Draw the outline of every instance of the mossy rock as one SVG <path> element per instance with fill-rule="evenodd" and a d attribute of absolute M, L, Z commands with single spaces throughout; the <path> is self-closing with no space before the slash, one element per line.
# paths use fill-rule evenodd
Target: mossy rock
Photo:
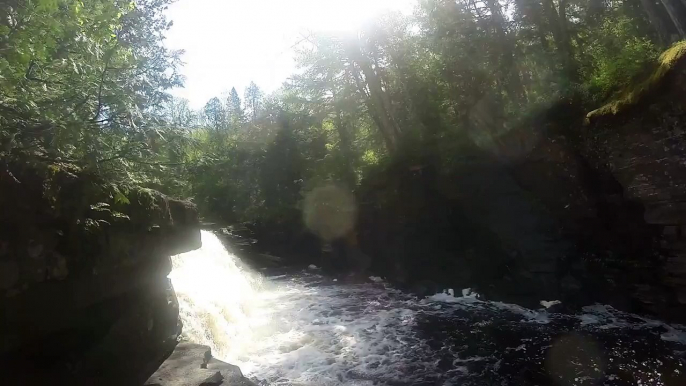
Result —
<path fill-rule="evenodd" d="M 151 233 L 169 235 L 179 227 L 193 226 L 197 221 L 197 212 L 193 204 L 172 199 L 159 192 L 137 186 L 107 181 L 96 174 L 83 171 L 79 167 L 69 163 L 36 161 L 28 158 L 11 160 L 6 163 L 15 179 L 0 179 L 0 205 L 6 208 L 1 216 L 3 223 L 0 228 L 11 239 L 34 239 L 46 229 L 60 235 L 60 253 L 70 256 L 97 256 L 107 247 L 110 233 L 120 233 L 142 235 Z"/>
<path fill-rule="evenodd" d="M 686 40 L 676 43 L 671 47 L 660 55 L 655 69 L 649 77 L 627 89 L 622 94 L 622 96 L 608 103 L 603 106 L 588 113 L 586 117 L 589 122 L 605 117 L 617 115 L 636 105 L 648 95 L 659 87 L 671 73 L 681 65 L 686 62 Z"/>
<path fill-rule="evenodd" d="M 53 215 L 73 221 L 81 221 L 85 227 L 93 231 L 101 224 L 113 225 L 118 224 L 125 224 L 139 228 L 148 228 L 152 226 L 165 226 L 173 224 L 168 203 L 169 198 L 157 191 L 133 185 L 105 181 L 95 174 L 87 173 L 74 165 L 62 163 L 38 164 L 30 166 L 36 169 L 38 178 L 42 180 L 42 192 L 43 198 L 49 206 Z"/>

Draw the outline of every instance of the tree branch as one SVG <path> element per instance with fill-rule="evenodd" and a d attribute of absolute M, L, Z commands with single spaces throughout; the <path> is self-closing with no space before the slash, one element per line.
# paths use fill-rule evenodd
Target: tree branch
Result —
<path fill-rule="evenodd" d="M 120 159 L 124 159 L 127 161 L 134 163 L 147 165 L 158 166 L 179 166 L 188 164 L 185 162 L 148 162 L 140 160 L 130 159 L 126 158 L 126 154 L 122 155 L 119 155 L 105 159 L 97 161 L 98 164 L 106 162 L 109 162 Z"/>
<path fill-rule="evenodd" d="M 58 81 L 50 81 L 42 79 L 39 78 L 33 75 L 34 69 L 37 65 L 37 63 L 33 60 L 31 60 L 25 74 L 25 79 L 31 81 L 39 82 L 44 84 L 47 85 L 54 84 L 58 84 L 62 85 L 65 83 Z"/>
<path fill-rule="evenodd" d="M 103 70 L 101 74 L 99 87 L 98 94 L 98 106 L 94 115 L 91 120 L 94 121 L 99 117 L 103 107 L 103 103 L 102 96 L 106 74 L 109 69 L 109 65 L 112 57 L 117 46 L 116 44 L 108 51 L 107 56 Z"/>

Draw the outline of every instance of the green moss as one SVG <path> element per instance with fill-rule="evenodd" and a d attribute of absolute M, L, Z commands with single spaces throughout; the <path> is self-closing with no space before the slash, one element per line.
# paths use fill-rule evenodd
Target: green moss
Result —
<path fill-rule="evenodd" d="M 661 54 L 658 60 L 657 67 L 648 78 L 626 90 L 621 97 L 599 108 L 588 113 L 586 117 L 590 120 L 609 115 L 615 115 L 636 104 L 640 101 L 642 97 L 659 85 L 663 79 L 682 59 L 686 54 L 686 40 L 678 42 Z"/>
<path fill-rule="evenodd" d="M 120 202 L 114 206 L 122 212 L 128 214 L 134 224 L 142 226 L 165 225 L 171 223 L 171 217 L 168 206 L 168 199 L 162 194 L 154 190 L 135 186 L 126 187 L 126 194 L 128 202 L 125 206 Z M 124 189 L 120 186 L 120 190 Z"/>

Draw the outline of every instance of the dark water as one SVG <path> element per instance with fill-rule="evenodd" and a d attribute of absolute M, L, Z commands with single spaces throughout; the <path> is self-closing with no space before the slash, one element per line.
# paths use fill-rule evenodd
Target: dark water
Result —
<path fill-rule="evenodd" d="M 586 307 L 577 315 L 555 314 L 504 303 L 481 301 L 475 297 L 443 294 L 420 300 L 391 288 L 382 282 L 346 283 L 319 275 L 316 269 L 277 275 L 273 272 L 256 274 L 241 266 L 234 256 L 211 247 L 203 233 L 204 249 L 175 257 L 175 285 L 179 294 L 186 335 L 191 339 L 212 345 L 217 356 L 241 366 L 248 375 L 273 385 L 653 385 L 686 385 L 686 327 L 667 325 L 658 321 L 620 312 L 608 306 L 598 305 Z"/>

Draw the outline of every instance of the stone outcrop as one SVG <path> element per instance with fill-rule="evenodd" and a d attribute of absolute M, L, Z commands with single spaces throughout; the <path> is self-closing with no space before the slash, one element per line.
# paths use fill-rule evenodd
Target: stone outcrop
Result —
<path fill-rule="evenodd" d="M 685 222 L 686 148 L 684 137 L 686 125 L 686 43 L 679 43 L 663 54 L 655 71 L 649 78 L 627 91 L 618 100 L 588 114 L 586 122 L 582 122 L 577 105 L 571 102 L 559 104 L 528 126 L 513 131 L 499 140 L 493 151 L 495 158 L 505 163 L 510 174 L 540 211 L 526 210 L 527 214 L 539 219 L 548 219 L 548 241 L 567 252 L 547 254 L 557 284 L 555 290 L 548 293 L 568 303 L 604 302 L 629 311 L 654 314 L 671 321 L 686 322 L 685 286 L 682 226 Z M 540 275 L 536 265 L 526 262 L 523 268 L 536 277 Z M 507 193 L 505 200 L 516 196 Z"/>
<path fill-rule="evenodd" d="M 35 162 L 21 160 L 9 163 L 0 173 L 0 332 L 0 376 L 11 384 L 39 384 L 43 376 L 53 384 L 58 379 L 77 384 L 141 384 L 144 380 L 122 380 L 167 353 L 176 342 L 181 329 L 175 293 L 167 276 L 171 269 L 170 256 L 197 248 L 201 245 L 197 212 L 193 204 L 169 198 L 157 192 L 137 187 L 115 186 L 68 164 Z"/>
<path fill-rule="evenodd" d="M 210 348 L 206 346 L 186 342 L 178 344 L 173 352 L 146 382 L 144 386 L 256 386 L 256 384 L 244 377 L 239 367 L 218 360 L 212 356 Z"/>
<path fill-rule="evenodd" d="M 589 114 L 590 123 L 583 131 L 583 153 L 595 169 L 611 175 L 621 187 L 622 198 L 640 208 L 645 227 L 652 230 L 651 234 L 659 243 L 659 247 L 638 259 L 622 262 L 623 271 L 642 272 L 631 285 L 631 296 L 649 311 L 684 322 L 686 318 L 686 210 L 686 43 L 681 42 L 664 53 L 660 59 L 660 64 L 654 74 L 636 88 L 627 92 L 627 96 Z"/>

